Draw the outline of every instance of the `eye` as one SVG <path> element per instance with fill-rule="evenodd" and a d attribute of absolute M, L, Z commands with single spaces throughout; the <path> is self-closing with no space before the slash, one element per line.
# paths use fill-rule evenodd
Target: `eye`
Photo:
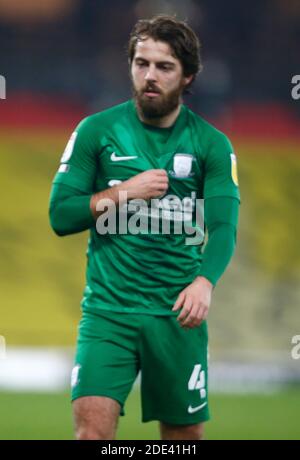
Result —
<path fill-rule="evenodd" d="M 171 67 L 169 66 L 161 65 L 163 66 L 159 66 L 159 69 L 163 71 L 163 72 L 167 72 L 171 71 Z"/>

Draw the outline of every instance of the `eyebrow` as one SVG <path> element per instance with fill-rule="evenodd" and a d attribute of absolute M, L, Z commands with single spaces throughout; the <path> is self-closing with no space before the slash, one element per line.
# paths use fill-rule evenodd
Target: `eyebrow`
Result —
<path fill-rule="evenodd" d="M 170 61 L 157 61 L 156 64 L 161 65 L 172 67 L 175 67 L 175 63 L 174 63 Z M 136 61 L 140 61 L 148 63 L 149 61 L 146 59 L 138 56 L 133 59 Z"/>

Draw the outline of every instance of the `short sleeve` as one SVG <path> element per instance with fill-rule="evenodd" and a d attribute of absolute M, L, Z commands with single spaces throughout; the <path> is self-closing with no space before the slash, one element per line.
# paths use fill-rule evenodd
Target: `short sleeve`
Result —
<path fill-rule="evenodd" d="M 52 184 L 63 184 L 77 189 L 85 193 L 92 193 L 96 175 L 97 159 L 97 152 L 99 151 L 99 147 L 94 125 L 94 124 L 89 116 L 79 123 L 74 132 L 72 133 L 61 158 L 61 162 Z"/>
<path fill-rule="evenodd" d="M 224 134 L 219 131 L 217 131 L 213 137 L 206 156 L 205 160 L 204 195 L 204 199 L 224 196 L 236 198 L 240 200 L 240 195 L 238 183 L 237 166 L 237 160 L 230 141 Z"/>

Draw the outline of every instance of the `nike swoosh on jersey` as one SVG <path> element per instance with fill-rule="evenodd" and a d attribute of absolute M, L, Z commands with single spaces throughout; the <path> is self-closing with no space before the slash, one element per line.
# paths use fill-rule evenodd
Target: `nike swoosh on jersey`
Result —
<path fill-rule="evenodd" d="M 136 156 L 116 156 L 115 152 L 113 152 L 110 157 L 111 161 L 124 161 L 139 158 Z"/>
<path fill-rule="evenodd" d="M 193 413 L 198 411 L 205 407 L 207 404 L 207 402 L 206 402 L 202 404 L 201 405 L 196 407 L 192 407 L 191 404 L 188 408 L 188 413 L 192 414 Z"/>

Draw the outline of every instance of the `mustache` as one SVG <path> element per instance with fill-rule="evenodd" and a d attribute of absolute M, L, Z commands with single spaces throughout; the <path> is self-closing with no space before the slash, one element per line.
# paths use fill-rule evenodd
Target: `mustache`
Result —
<path fill-rule="evenodd" d="M 142 91 L 143 93 L 148 92 L 153 92 L 161 94 L 161 91 L 154 85 L 148 84 Z"/>

